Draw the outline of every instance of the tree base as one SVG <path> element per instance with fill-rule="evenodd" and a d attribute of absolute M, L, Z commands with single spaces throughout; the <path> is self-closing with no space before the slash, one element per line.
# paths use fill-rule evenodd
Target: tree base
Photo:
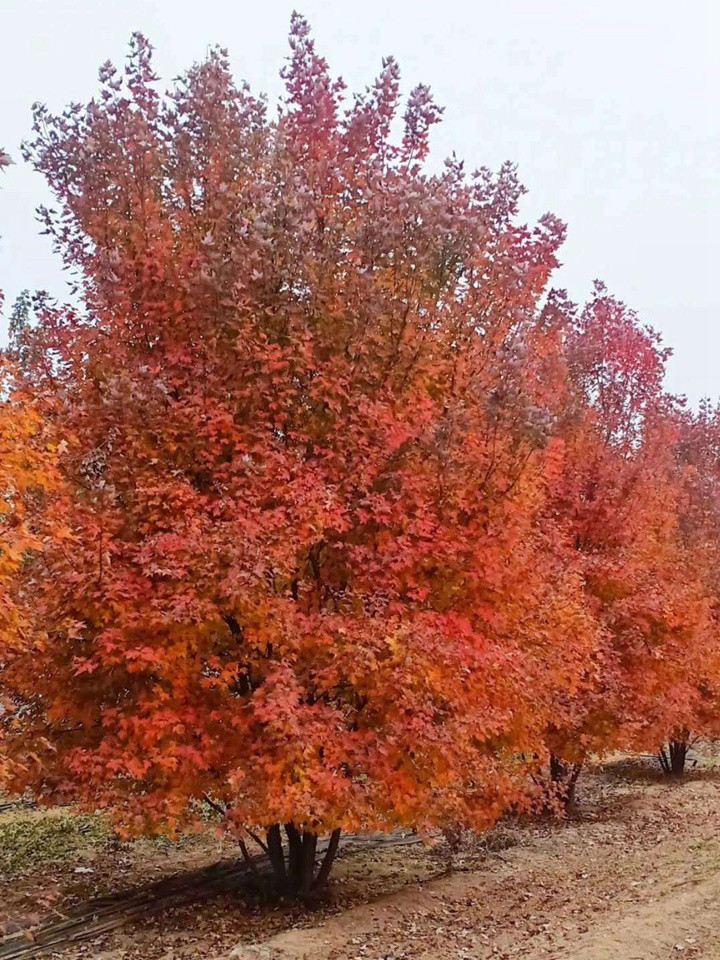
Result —
<path fill-rule="evenodd" d="M 679 778 L 683 776 L 686 768 L 687 756 L 689 748 L 688 740 L 685 738 L 670 741 L 666 750 L 665 746 L 661 747 L 659 754 L 659 759 L 662 770 L 666 775 Z"/>
<path fill-rule="evenodd" d="M 333 832 L 322 854 L 318 850 L 318 835 L 312 831 L 297 827 L 293 822 L 284 825 L 287 843 L 283 844 L 282 831 L 279 823 L 267 828 L 265 848 L 270 863 L 273 888 L 275 894 L 284 898 L 307 901 L 321 895 L 326 888 L 339 845 L 341 832 L 338 828 Z"/>

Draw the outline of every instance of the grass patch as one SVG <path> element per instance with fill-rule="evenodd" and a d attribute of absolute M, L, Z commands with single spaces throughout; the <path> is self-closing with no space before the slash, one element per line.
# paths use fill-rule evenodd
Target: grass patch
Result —
<path fill-rule="evenodd" d="M 0 874 L 13 876 L 31 871 L 45 864 L 64 862 L 71 859 L 76 859 L 88 849 L 106 845 L 112 838 L 112 830 L 106 819 L 99 815 L 78 815 L 65 810 L 37 811 L 25 811 L 19 810 L 0 815 Z"/>

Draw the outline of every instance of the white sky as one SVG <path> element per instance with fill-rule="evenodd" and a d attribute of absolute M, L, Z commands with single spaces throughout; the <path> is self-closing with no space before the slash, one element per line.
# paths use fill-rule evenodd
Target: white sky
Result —
<path fill-rule="evenodd" d="M 720 110 L 720 4 L 715 0 L 492 0 L 360 0 L 295 0 L 311 23 L 320 51 L 355 90 L 372 81 L 385 54 L 399 59 L 405 93 L 419 80 L 430 84 L 446 115 L 433 140 L 433 157 L 440 158 L 453 150 L 472 167 L 515 160 L 530 191 L 524 210 L 530 218 L 550 209 L 570 224 L 559 281 L 577 300 L 586 297 L 596 276 L 661 332 L 673 351 L 667 386 L 695 401 L 703 395 L 720 396 Z M 293 2 L 271 0 L 0 0 L 0 144 L 17 160 L 0 182 L 0 283 L 9 304 L 24 287 L 62 292 L 62 274 L 46 238 L 39 236 L 33 210 L 46 197 L 42 180 L 20 162 L 19 142 L 29 134 L 31 103 L 39 99 L 59 111 L 71 100 L 87 101 L 97 88 L 97 68 L 106 59 L 122 61 L 131 31 L 141 29 L 156 47 L 156 67 L 169 80 L 217 43 L 229 48 L 236 75 L 275 98 L 281 89 L 277 73 L 287 52 L 286 38 Z"/>

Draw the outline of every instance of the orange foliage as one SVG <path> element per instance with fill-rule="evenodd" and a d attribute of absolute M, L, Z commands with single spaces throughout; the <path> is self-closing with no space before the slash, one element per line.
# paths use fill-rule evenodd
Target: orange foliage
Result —
<path fill-rule="evenodd" d="M 316 831 L 464 823 L 482 827 L 523 794 L 525 774 L 517 755 L 536 749 L 557 688 L 574 686 L 580 658 L 567 652 L 564 638 L 587 630 L 575 573 L 565 568 L 556 532 L 537 523 L 556 458 L 544 396 L 560 337 L 552 322 L 538 323 L 538 307 L 564 230 L 549 216 L 532 230 L 514 222 L 519 190 L 512 168 L 467 178 L 457 162 L 435 177 L 423 172 L 428 133 L 439 112 L 422 86 L 410 96 L 401 144 L 389 138 L 399 99 L 397 67 L 389 60 L 372 90 L 346 109 L 300 18 L 294 21 L 287 99 L 278 123 L 268 121 L 262 103 L 232 84 L 223 53 L 214 53 L 163 99 L 157 94 L 147 43 L 137 36 L 126 76 L 105 66 L 100 99 L 55 119 L 39 109 L 37 139 L 28 151 L 59 197 L 59 211 L 47 221 L 69 265 L 77 269 L 86 315 L 47 307 L 34 338 L 29 377 L 64 445 L 61 468 L 69 493 L 53 507 L 61 541 L 46 550 L 35 573 L 35 641 L 6 669 L 4 680 L 28 717 L 15 747 L 35 759 L 15 773 L 19 782 L 54 799 L 79 798 L 111 804 L 131 826 L 175 823 L 187 815 L 189 798 L 207 794 L 226 804 L 237 823 L 267 826 L 288 820 Z"/>
<path fill-rule="evenodd" d="M 512 167 L 469 175 L 455 159 L 434 175 L 425 168 L 430 130 L 441 114 L 423 85 L 408 97 L 400 140 L 391 135 L 400 111 L 398 68 L 388 59 L 373 87 L 350 102 L 316 51 L 304 20 L 294 17 L 283 107 L 275 120 L 246 87 L 234 85 L 222 50 L 190 70 L 168 94 L 160 94 L 146 40 L 136 35 L 125 73 L 103 66 L 99 97 L 56 118 L 40 106 L 27 156 L 49 181 L 58 205 L 44 219 L 77 283 L 78 310 L 37 301 L 38 325 L 22 334 L 20 383 L 32 397 L 32 412 L 4 421 L 3 489 L 40 471 L 23 453 L 38 424 L 56 452 L 58 478 L 35 503 L 33 523 L 43 545 L 20 563 L 21 539 L 1 553 L 0 588 L 13 593 L 2 628 L 3 694 L 18 712 L 4 721 L 14 786 L 46 800 L 108 805 L 129 830 L 175 829 L 191 815 L 191 800 L 208 795 L 237 827 L 266 828 L 271 849 L 284 823 L 290 838 L 335 831 L 464 825 L 480 828 L 530 797 L 532 776 L 550 753 L 574 763 L 617 746 L 656 747 L 679 731 L 709 729 L 717 684 L 718 419 L 707 410 L 695 419 L 662 390 L 665 355 L 656 337 L 600 286 L 581 314 L 549 285 L 565 228 L 549 214 L 532 228 L 518 222 L 519 185 Z M 22 519 L 10 495 L 3 530 Z M 23 643 L 8 642 L 23 616 Z"/>
<path fill-rule="evenodd" d="M 685 518 L 689 506 L 686 473 L 681 463 L 681 438 L 692 422 L 691 416 L 661 390 L 666 356 L 652 330 L 640 326 L 634 315 L 599 286 L 568 342 L 568 364 L 573 400 L 561 432 L 565 442 L 564 476 L 556 491 L 555 509 L 565 518 L 581 563 L 588 605 L 597 626 L 597 640 L 580 696 L 567 703 L 549 730 L 550 750 L 573 762 L 617 748 L 659 749 L 663 742 L 699 729 L 700 689 L 711 668 L 709 658 L 717 643 L 705 558 L 699 553 L 710 544 L 695 527 L 702 544 L 690 542 Z"/>

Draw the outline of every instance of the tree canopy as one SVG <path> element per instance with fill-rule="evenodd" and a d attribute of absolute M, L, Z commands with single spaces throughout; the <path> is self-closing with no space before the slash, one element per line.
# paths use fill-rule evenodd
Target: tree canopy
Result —
<path fill-rule="evenodd" d="M 401 102 L 398 66 L 388 58 L 373 86 L 351 98 L 317 52 L 304 19 L 294 16 L 279 113 L 232 79 L 226 52 L 217 49 L 162 93 L 147 40 L 136 34 L 125 69 L 102 66 L 98 97 L 55 116 L 39 105 L 26 157 L 45 176 L 56 200 L 41 216 L 74 280 L 74 307 L 36 297 L 30 323 L 17 322 L 10 351 L 14 399 L 0 406 L 1 588 L 10 599 L 0 623 L 0 671 L 8 783 L 43 800 L 109 806 L 127 830 L 177 830 L 193 815 L 193 801 L 207 796 L 239 830 L 262 828 L 277 859 L 280 825 L 287 825 L 291 887 L 312 882 L 298 865 L 321 833 L 488 824 L 507 810 L 537 802 L 537 773 L 551 754 L 570 764 L 622 744 L 650 746 L 713 726 L 717 680 L 718 417 L 707 407 L 696 417 L 662 391 L 666 352 L 655 335 L 600 285 L 582 310 L 551 286 L 565 227 L 550 214 L 528 227 L 519 217 L 520 184 L 512 165 L 470 173 L 454 158 L 434 173 L 427 164 L 430 132 L 442 114 L 423 85 Z M 16 493 L 34 487 L 21 515 Z"/>

